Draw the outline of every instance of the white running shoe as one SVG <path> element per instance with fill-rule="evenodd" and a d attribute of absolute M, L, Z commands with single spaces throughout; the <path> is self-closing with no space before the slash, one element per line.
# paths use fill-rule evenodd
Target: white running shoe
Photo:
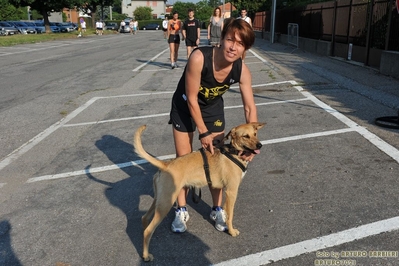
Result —
<path fill-rule="evenodd" d="M 176 66 L 176 64 L 172 62 L 171 64 L 171 68 L 174 69 Z"/>
<path fill-rule="evenodd" d="M 226 214 L 224 210 L 220 207 L 216 207 L 215 211 L 213 208 L 210 214 L 210 219 L 214 221 L 215 223 L 215 228 L 219 231 L 223 232 L 228 230 L 228 228 L 226 224 Z"/>
<path fill-rule="evenodd" d="M 173 222 L 172 223 L 171 228 L 172 232 L 177 233 L 181 233 L 185 232 L 187 228 L 186 223 L 189 219 L 189 215 L 186 207 L 184 207 L 176 209 L 175 214 L 175 218 Z"/>

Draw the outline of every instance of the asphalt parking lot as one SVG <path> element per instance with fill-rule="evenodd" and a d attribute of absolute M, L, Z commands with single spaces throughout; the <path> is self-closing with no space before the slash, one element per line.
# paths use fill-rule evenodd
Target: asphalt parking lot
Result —
<path fill-rule="evenodd" d="M 174 214 L 172 210 L 155 232 L 150 247 L 155 259 L 150 265 L 335 265 L 399 265 L 399 237 L 398 192 L 399 156 L 398 131 L 379 128 L 372 124 L 373 117 L 392 114 L 399 97 L 392 93 L 399 82 L 386 77 L 376 76 L 385 82 L 381 93 L 372 92 L 373 82 L 363 84 L 340 73 L 354 71 L 353 75 L 365 75 L 364 69 L 341 62 L 332 62 L 329 66 L 336 64 L 337 70 L 312 63 L 313 58 L 322 59 L 308 54 L 293 53 L 284 46 L 277 47 L 258 41 L 256 46 L 248 52 L 245 61 L 251 70 L 259 120 L 268 124 L 258 132 L 264 147 L 251 164 L 240 188 L 235 210 L 234 225 L 242 232 L 237 238 L 215 231 L 209 219 L 211 202 L 209 190 L 203 189 L 203 202 L 196 204 L 189 201 L 190 220 L 185 234 L 172 234 L 169 229 Z M 18 150 L 0 161 L 1 193 L 13 182 L 6 178 L 18 172 L 18 177 L 23 183 L 13 195 L 0 206 L 2 260 L 10 265 L 54 265 L 58 262 L 74 265 L 141 265 L 142 233 L 140 218 L 150 206 L 152 199 L 152 176 L 157 170 L 133 153 L 132 138 L 135 130 L 142 124 L 148 124 L 143 136 L 143 144 L 148 152 L 163 159 L 175 157 L 171 128 L 167 123 L 171 96 L 185 66 L 185 46 L 181 46 L 179 68 L 171 70 L 168 63 L 169 54 L 167 48 L 149 58 L 139 59 L 143 62 L 132 69 L 132 78 L 124 85 L 111 92 L 98 92 L 56 124 L 45 129 Z M 238 86 L 233 86 L 225 96 L 226 130 L 245 122 Z M 196 140 L 194 149 L 200 148 Z"/>

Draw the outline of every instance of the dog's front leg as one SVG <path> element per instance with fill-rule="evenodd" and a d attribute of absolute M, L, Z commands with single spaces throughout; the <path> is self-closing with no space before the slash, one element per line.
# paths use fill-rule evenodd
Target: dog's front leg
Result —
<path fill-rule="evenodd" d="M 227 219 L 226 223 L 228 228 L 228 233 L 232 236 L 234 237 L 239 235 L 239 231 L 233 227 L 233 222 L 232 224 L 234 213 L 234 206 L 237 198 L 238 188 L 238 187 L 231 188 L 227 189 L 226 190 L 226 197 L 225 204 L 224 208 L 227 214 Z"/>

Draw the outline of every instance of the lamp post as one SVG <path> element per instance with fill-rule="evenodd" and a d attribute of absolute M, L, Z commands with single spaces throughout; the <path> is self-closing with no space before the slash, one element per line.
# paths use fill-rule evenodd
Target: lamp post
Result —
<path fill-rule="evenodd" d="M 272 5 L 272 13 L 271 20 L 270 41 L 272 43 L 274 43 L 275 25 L 275 21 L 276 7 L 276 0 L 273 0 Z"/>

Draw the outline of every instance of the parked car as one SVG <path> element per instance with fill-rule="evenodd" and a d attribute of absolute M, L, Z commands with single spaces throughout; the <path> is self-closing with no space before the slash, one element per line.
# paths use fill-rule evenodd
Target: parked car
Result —
<path fill-rule="evenodd" d="M 118 31 L 119 27 L 118 23 L 114 22 L 106 22 L 105 25 L 105 30 L 113 30 Z"/>
<path fill-rule="evenodd" d="M 54 25 L 51 25 L 50 23 L 50 28 L 53 34 L 54 33 L 59 33 L 61 32 L 59 27 Z M 45 27 L 44 22 L 42 21 L 35 21 L 35 23 L 34 21 L 35 25 L 42 27 L 46 28 Z"/>
<path fill-rule="evenodd" d="M 1 28 L 3 32 L 4 31 L 6 35 L 13 35 L 21 33 L 15 28 L 15 27 L 8 23 L 3 21 L 0 21 L 0 28 Z"/>
<path fill-rule="evenodd" d="M 142 27 L 142 30 L 159 30 L 160 26 L 160 25 L 155 23 L 152 23 L 148 24 Z"/>
<path fill-rule="evenodd" d="M 59 27 L 61 32 L 71 32 L 75 30 L 74 26 L 70 23 L 64 22 L 63 23 L 59 22 L 50 22 L 50 26 L 51 25 Z"/>
<path fill-rule="evenodd" d="M 35 34 L 37 33 L 34 27 L 29 26 L 23 22 L 21 21 L 6 21 L 11 24 L 18 29 L 21 33 L 26 34 Z"/>
<path fill-rule="evenodd" d="M 74 29 L 74 30 L 78 30 L 79 29 L 79 25 L 76 23 L 71 23 Z"/>
<path fill-rule="evenodd" d="M 37 33 L 42 34 L 40 33 L 45 33 L 45 27 L 43 26 L 39 26 L 34 23 L 35 22 L 29 21 L 25 21 L 24 23 L 28 25 L 28 26 L 33 28 L 35 29 Z"/>

